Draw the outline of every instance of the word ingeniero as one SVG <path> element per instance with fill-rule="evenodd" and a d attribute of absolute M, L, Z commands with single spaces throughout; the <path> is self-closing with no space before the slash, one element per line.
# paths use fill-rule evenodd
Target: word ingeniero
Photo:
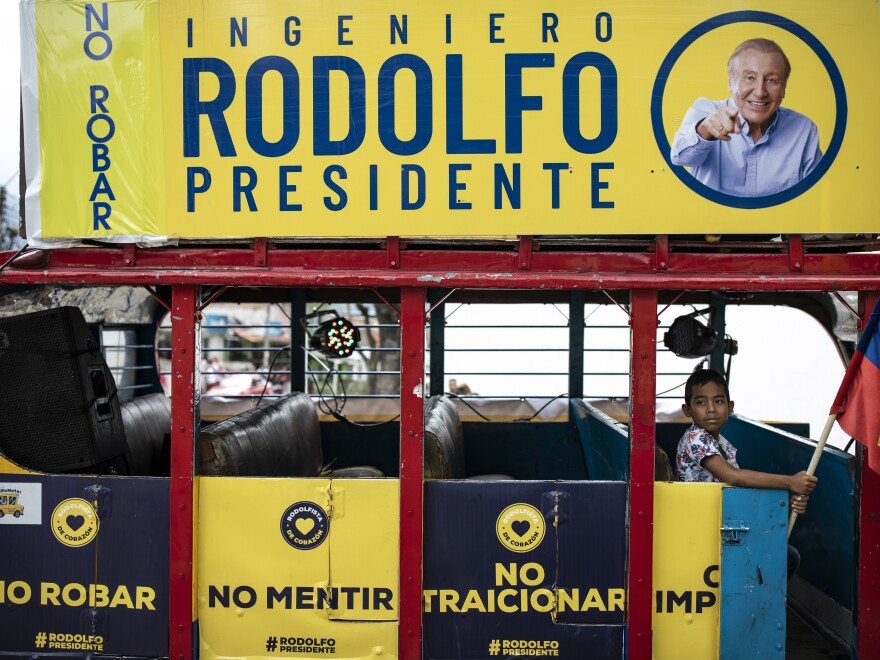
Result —
<path fill-rule="evenodd" d="M 347 54 L 300 56 L 296 48 L 302 43 L 306 20 L 291 15 L 283 20 L 288 52 L 249 59 L 241 54 L 254 36 L 248 30 L 247 18 L 230 18 L 229 47 L 238 51 L 234 57 L 208 56 L 184 57 L 181 63 L 182 87 L 182 155 L 186 164 L 186 212 L 195 213 L 197 199 L 232 198 L 232 211 L 262 211 L 261 204 L 270 203 L 276 211 L 305 211 L 296 197 L 299 175 L 332 193 L 323 199 L 327 210 L 340 211 L 350 202 L 346 182 L 350 175 L 368 178 L 369 192 L 361 202 L 371 210 L 379 210 L 380 169 L 384 164 L 395 171 L 388 176 L 399 178 L 400 210 L 416 210 L 425 205 L 428 176 L 434 177 L 440 159 L 450 209 L 469 209 L 467 173 L 478 166 L 466 156 L 523 155 L 528 112 L 545 120 L 572 158 L 602 154 L 614 144 L 618 131 L 618 74 L 612 59 L 597 50 L 585 50 L 560 58 L 549 47 L 533 53 L 514 45 L 501 52 L 499 98 L 465 98 L 465 79 L 482 71 L 483 62 L 459 52 L 440 54 L 398 53 L 384 59 L 373 74 L 375 67 Z M 494 180 L 494 207 L 519 208 L 524 186 L 520 162 L 486 164 L 483 158 L 474 177 L 481 184 Z M 572 186 L 593 190 L 588 202 L 593 208 L 612 208 L 605 171 L 613 169 L 613 162 L 601 161 L 576 168 L 587 173 Z M 544 178 L 540 186 L 548 208 L 560 208 L 560 172 L 571 169 L 566 157 L 527 170 Z M 356 45 L 357 16 L 336 16 L 334 44 L 325 31 L 318 31 L 332 49 Z M 495 136 L 466 128 L 466 110 L 498 114 Z M 541 43 L 558 43 L 560 17 L 544 12 L 537 27 Z M 389 44 L 408 44 L 411 24 L 403 15 L 389 17 Z M 503 12 L 487 15 L 487 43 L 505 44 Z M 612 15 L 601 11 L 596 17 L 594 38 L 603 44 L 612 38 Z M 366 143 L 378 162 L 354 167 L 343 159 L 364 149 Z M 228 170 L 217 176 L 218 165 L 192 161 L 216 155 L 231 162 Z M 454 50 L 454 15 L 445 14 L 444 40 Z M 558 101 L 561 113 L 542 113 L 546 97 Z M 347 119 L 347 128 L 334 134 L 330 123 L 339 116 Z M 188 18 L 187 47 L 194 49 L 192 19 Z M 425 159 L 402 164 L 391 157 L 419 157 Z M 582 118 L 588 115 L 598 122 L 585 129 Z M 399 126 L 401 116 L 415 118 L 404 127 Z M 230 187 L 216 191 L 217 180 Z M 342 83 L 348 94 L 336 91 Z"/>

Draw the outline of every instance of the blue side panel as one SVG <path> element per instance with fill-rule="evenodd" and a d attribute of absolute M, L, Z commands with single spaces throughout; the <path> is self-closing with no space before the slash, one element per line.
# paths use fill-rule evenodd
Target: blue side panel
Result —
<path fill-rule="evenodd" d="M 3 557 L 0 563 L 0 583 L 7 591 L 0 603 L 0 656 L 26 654 L 31 657 L 63 653 L 69 657 L 92 657 L 96 655 L 157 657 L 168 656 L 168 608 L 169 480 L 151 478 L 0 474 L 0 488 L 20 491 L 25 513 L 17 519 L 4 518 L 0 528 L 0 545 Z M 87 543 L 76 545 L 86 532 L 91 538 Z M 97 515 L 97 525 L 87 520 L 93 510 Z M 13 584 L 13 599 L 8 595 Z"/>
<path fill-rule="evenodd" d="M 815 473 L 819 480 L 816 490 L 811 494 L 806 514 L 798 517 L 790 542 L 800 553 L 802 561 L 797 574 L 846 608 L 852 610 L 854 605 L 853 591 L 855 558 L 854 534 L 855 530 L 854 483 L 854 457 L 833 448 L 826 447 Z M 738 449 L 737 458 L 741 468 L 792 475 L 807 468 L 816 445 L 764 424 L 735 415 L 729 419 L 722 432 Z"/>
<path fill-rule="evenodd" d="M 571 417 L 575 423 L 587 466 L 589 480 L 626 481 L 629 471 L 629 442 L 627 429 L 611 418 L 580 400 L 572 399 L 570 403 Z"/>
<path fill-rule="evenodd" d="M 424 658 L 432 660 L 506 658 L 538 654 L 536 650 L 551 651 L 540 655 L 573 660 L 620 660 L 625 654 L 625 559 L 626 487 L 624 483 L 590 482 L 522 482 L 429 481 L 425 486 L 425 571 Z M 536 511 L 543 523 L 543 541 L 526 550 L 516 552 L 502 542 L 504 515 L 512 508 Z M 534 528 L 517 519 L 506 527 L 511 535 L 530 540 Z M 554 599 L 565 593 L 566 606 L 554 614 Z"/>
<path fill-rule="evenodd" d="M 787 573 L 787 494 L 780 491 L 729 488 L 724 490 L 722 512 L 720 660 L 785 659 L 785 601 Z M 725 541 L 725 529 L 733 530 Z"/>

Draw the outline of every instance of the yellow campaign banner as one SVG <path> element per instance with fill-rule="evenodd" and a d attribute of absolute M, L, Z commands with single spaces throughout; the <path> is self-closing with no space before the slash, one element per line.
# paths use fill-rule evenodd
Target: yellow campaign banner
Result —
<path fill-rule="evenodd" d="M 385 479 L 286 479 L 201 477 L 199 491 L 198 562 L 198 609 L 200 658 L 243 657 L 267 657 L 280 654 L 307 657 L 331 656 L 350 660 L 366 658 L 397 658 L 399 533 L 397 513 L 399 498 L 398 480 Z"/>
<path fill-rule="evenodd" d="M 657 660 L 676 660 L 680 658 L 696 658 L 711 660 L 719 658 L 721 555 L 720 529 L 722 513 L 722 484 L 672 483 L 656 482 L 654 488 L 654 530 L 653 581 L 655 600 L 653 610 L 653 657 Z"/>
<path fill-rule="evenodd" d="M 38 240 L 84 238 L 112 240 L 232 237 L 655 233 L 874 232 L 880 207 L 875 99 L 880 80 L 880 14 L 866 1 L 830 5 L 818 0 L 779 0 L 756 5 L 689 0 L 655 7 L 630 0 L 612 3 L 550 2 L 393 3 L 377 0 L 336 0 L 318 3 L 299 0 L 114 0 L 106 2 L 24 0 L 22 13 L 28 233 Z"/>

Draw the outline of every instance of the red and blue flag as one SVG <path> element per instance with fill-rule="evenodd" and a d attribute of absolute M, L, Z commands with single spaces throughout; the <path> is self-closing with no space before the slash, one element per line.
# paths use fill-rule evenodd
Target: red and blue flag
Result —
<path fill-rule="evenodd" d="M 873 471 L 880 473 L 880 324 L 880 300 L 878 300 L 861 337 L 830 411 L 831 414 L 838 413 L 837 422 L 844 431 L 867 447 L 868 463 Z"/>

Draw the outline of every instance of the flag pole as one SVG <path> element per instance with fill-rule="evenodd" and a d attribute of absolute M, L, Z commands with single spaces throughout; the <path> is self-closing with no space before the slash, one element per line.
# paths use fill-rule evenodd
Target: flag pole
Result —
<path fill-rule="evenodd" d="M 828 417 L 824 428 L 821 435 L 806 472 L 808 475 L 813 476 L 827 442 L 831 430 L 838 415 L 837 413 L 831 413 Z M 791 511 L 788 527 L 788 536 L 790 537 L 796 520 L 799 514 L 795 511 Z"/>

